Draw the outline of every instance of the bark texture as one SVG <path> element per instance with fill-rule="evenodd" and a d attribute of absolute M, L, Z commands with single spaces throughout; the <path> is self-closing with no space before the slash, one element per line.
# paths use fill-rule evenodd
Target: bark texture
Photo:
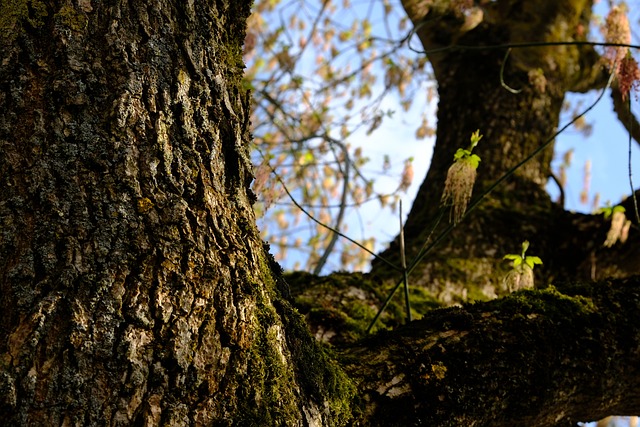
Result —
<path fill-rule="evenodd" d="M 292 425 L 329 424 L 343 420 L 332 401 L 341 399 L 350 388 L 306 332 L 299 318 L 286 303 L 272 304 L 280 293 L 254 222 L 248 185 L 252 177 L 248 155 L 249 95 L 242 87 L 242 45 L 250 1 L 168 2 L 15 1 L 0 2 L 0 180 L 0 314 L 0 418 L 4 425 Z"/>
<path fill-rule="evenodd" d="M 365 330 L 383 299 L 375 290 L 381 286 L 370 276 L 337 273 L 326 277 L 298 274 L 287 276 L 297 305 L 306 316 L 317 338 L 333 345 L 347 371 L 356 382 L 361 403 L 360 424 L 378 426 L 480 426 L 575 427 L 577 423 L 598 420 L 612 414 L 635 415 L 640 405 L 640 352 L 639 310 L 640 306 L 640 277 L 579 285 L 563 283 L 540 290 L 520 291 L 502 299 L 452 308 L 430 310 L 419 320 L 398 328 L 404 314 L 400 304 L 393 304 L 377 324 L 394 329 L 367 336 Z"/>

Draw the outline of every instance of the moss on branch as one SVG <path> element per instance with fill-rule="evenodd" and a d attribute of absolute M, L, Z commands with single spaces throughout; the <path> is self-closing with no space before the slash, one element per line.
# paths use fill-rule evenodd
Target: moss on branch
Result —
<path fill-rule="evenodd" d="M 580 421 L 588 421 L 616 413 L 628 413 L 640 406 L 640 376 L 635 368 L 640 362 L 640 278 L 611 282 L 559 286 L 562 292 L 553 287 L 541 290 L 522 291 L 498 300 L 433 311 L 420 320 L 391 332 L 380 333 L 350 347 L 343 352 L 346 369 L 358 382 L 363 397 L 371 403 L 366 416 L 372 425 L 427 425 L 448 426 L 471 425 L 509 426 L 516 425 L 539 426 L 567 425 Z"/>

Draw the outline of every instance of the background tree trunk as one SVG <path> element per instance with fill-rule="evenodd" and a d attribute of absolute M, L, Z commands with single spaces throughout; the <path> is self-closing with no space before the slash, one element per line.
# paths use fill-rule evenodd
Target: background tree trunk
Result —
<path fill-rule="evenodd" d="M 252 178 L 248 155 L 249 95 L 241 86 L 243 67 L 241 52 L 250 1 L 184 2 L 130 2 L 1 2 L 0 112 L 0 222 L 0 296 L 0 417 L 5 425 L 295 425 L 341 421 L 336 404 L 350 388 L 324 356 L 286 303 L 273 304 L 279 292 L 254 222 L 248 186 Z"/>
<path fill-rule="evenodd" d="M 476 27 L 465 26 L 466 15 L 447 2 L 435 2 L 429 7 L 423 2 L 407 0 L 403 3 L 434 69 L 439 94 L 437 138 L 431 165 L 406 221 L 405 230 L 408 259 L 416 255 L 430 235 L 437 236 L 449 225 L 449 211 L 445 211 L 442 222 L 436 224 L 447 171 L 458 148 L 468 148 L 470 135 L 478 128 L 483 137 L 474 151 L 482 158 L 473 194 L 475 199 L 497 180 L 550 139 L 557 130 L 559 117 L 566 92 L 603 88 L 608 76 L 593 48 L 581 46 L 554 46 L 507 49 L 490 47 L 529 42 L 585 40 L 593 2 L 557 1 L 530 2 L 522 1 L 491 2 L 472 10 L 482 12 L 483 19 Z M 507 254 L 520 252 L 520 245 L 525 240 L 531 241 L 530 254 L 540 256 L 545 264 L 535 272 L 540 282 L 571 278 L 595 279 L 612 275 L 622 277 L 640 272 L 636 267 L 630 270 L 628 262 L 620 262 L 601 249 L 609 224 L 601 218 L 570 214 L 551 202 L 545 189 L 549 176 L 554 147 L 552 143 L 501 184 L 461 223 L 448 235 L 415 271 L 411 281 L 413 285 L 424 286 L 448 303 L 468 299 L 486 299 L 506 292 L 501 282 L 509 267 L 501 258 Z M 382 255 L 399 264 L 399 247 L 397 238 Z M 372 272 L 384 278 L 395 277 L 384 264 L 375 259 Z"/>

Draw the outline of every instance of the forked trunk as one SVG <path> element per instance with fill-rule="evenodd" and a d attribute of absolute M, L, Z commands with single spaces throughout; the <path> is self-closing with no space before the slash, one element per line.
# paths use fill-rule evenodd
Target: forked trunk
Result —
<path fill-rule="evenodd" d="M 514 167 L 538 150 L 537 154 L 502 182 L 420 263 L 411 279 L 412 284 L 426 286 L 447 301 L 478 297 L 491 297 L 504 291 L 502 280 L 509 266 L 502 261 L 504 254 L 519 253 L 523 240 L 531 241 L 530 254 L 542 256 L 545 262 L 544 279 L 563 277 L 591 277 L 585 261 L 599 245 L 580 245 L 576 252 L 571 243 L 589 235 L 573 222 L 583 219 L 566 216 L 561 207 L 552 203 L 545 190 L 550 174 L 550 165 L 553 155 L 553 139 L 566 92 L 603 86 L 606 76 L 592 49 L 578 46 L 544 46 L 508 49 L 505 45 L 529 42 L 582 40 L 588 24 L 591 2 L 552 1 L 538 2 L 494 2 L 462 12 L 451 7 L 449 2 L 435 2 L 430 9 L 421 2 L 407 0 L 404 5 L 434 69 L 439 93 L 437 139 L 429 172 L 418 193 L 405 225 L 408 258 L 412 260 L 431 234 L 432 241 L 448 227 L 450 220 L 449 208 L 445 209 L 440 222 L 441 198 L 448 169 L 458 148 L 468 149 L 471 134 L 478 129 L 483 137 L 473 152 L 481 157 L 472 202 Z M 397 238 L 382 256 L 395 261 L 399 259 Z M 383 263 L 374 261 L 374 272 L 384 277 L 390 276 Z M 596 230 L 591 224 L 588 231 L 593 234 Z"/>

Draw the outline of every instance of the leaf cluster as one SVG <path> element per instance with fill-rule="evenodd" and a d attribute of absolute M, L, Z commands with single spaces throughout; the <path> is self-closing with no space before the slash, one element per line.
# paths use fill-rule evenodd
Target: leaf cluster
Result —
<path fill-rule="evenodd" d="M 517 268 L 523 264 L 533 269 L 535 265 L 539 265 L 543 264 L 542 260 L 536 256 L 527 256 L 526 252 L 529 246 L 529 241 L 525 240 L 522 244 L 522 250 L 521 254 L 508 254 L 503 257 L 503 259 L 510 260 L 512 261 L 512 267 Z"/>
<path fill-rule="evenodd" d="M 613 214 L 617 212 L 623 213 L 627 210 L 623 207 L 624 206 L 618 205 L 614 206 L 606 206 L 601 208 L 596 212 L 603 215 L 605 220 L 606 219 L 611 218 Z"/>
<path fill-rule="evenodd" d="M 478 143 L 482 138 L 478 129 L 470 136 L 471 143 L 469 149 L 458 148 L 454 156 L 454 161 L 466 161 L 476 169 L 479 165 L 481 159 L 477 154 L 472 154 L 472 150 L 476 147 Z"/>

